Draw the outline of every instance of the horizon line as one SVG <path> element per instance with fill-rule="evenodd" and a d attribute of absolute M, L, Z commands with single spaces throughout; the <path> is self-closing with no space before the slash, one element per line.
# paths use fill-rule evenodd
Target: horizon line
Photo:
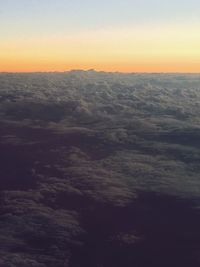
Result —
<path fill-rule="evenodd" d="M 196 72 L 177 71 L 171 71 L 173 72 L 167 71 L 160 71 L 162 72 L 154 71 L 152 72 L 148 71 L 144 72 L 140 71 L 135 71 L 131 72 L 125 71 L 108 71 L 104 70 L 86 69 L 69 69 L 71 70 L 62 71 L 57 70 L 43 71 L 38 70 L 34 71 L 0 71 L 0 74 L 27 74 L 42 73 L 46 74 L 51 73 L 61 73 L 80 72 L 93 72 L 100 73 L 123 74 L 200 74 L 200 71 Z"/>

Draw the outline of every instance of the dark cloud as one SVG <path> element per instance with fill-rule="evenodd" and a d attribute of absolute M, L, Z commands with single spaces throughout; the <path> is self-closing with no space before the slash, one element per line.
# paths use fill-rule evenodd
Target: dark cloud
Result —
<path fill-rule="evenodd" d="M 0 266 L 5 267 L 72 267 L 82 266 L 93 267 L 149 266 L 195 267 L 199 266 L 199 250 L 200 246 L 199 225 L 199 193 L 200 155 L 199 144 L 200 130 L 199 126 L 200 104 L 200 75 L 159 74 L 126 74 L 89 71 L 73 71 L 64 73 L 0 74 L 0 231 Z"/>

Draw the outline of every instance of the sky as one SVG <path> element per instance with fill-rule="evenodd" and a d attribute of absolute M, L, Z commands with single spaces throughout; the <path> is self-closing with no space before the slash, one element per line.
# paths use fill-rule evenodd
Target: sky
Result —
<path fill-rule="evenodd" d="M 92 69 L 108 71 L 133 72 L 200 72 L 200 0 L 170 0 L 166 1 L 156 0 L 0 0 L 0 71 L 24 72 L 41 71 L 64 71 L 72 69 Z"/>

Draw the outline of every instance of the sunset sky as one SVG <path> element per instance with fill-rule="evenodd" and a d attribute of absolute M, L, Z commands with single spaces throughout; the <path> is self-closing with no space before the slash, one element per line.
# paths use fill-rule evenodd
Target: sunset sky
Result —
<path fill-rule="evenodd" d="M 200 0 L 170 0 L 166 1 L 156 0 L 52 0 L 0 0 L 0 71 L 20 71 L 24 72 L 35 71 L 62 71 L 72 69 L 92 69 L 108 71 L 137 72 L 200 72 Z"/>

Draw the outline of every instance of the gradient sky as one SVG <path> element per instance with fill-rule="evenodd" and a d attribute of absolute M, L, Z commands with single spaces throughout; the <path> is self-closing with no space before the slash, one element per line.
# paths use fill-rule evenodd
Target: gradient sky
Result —
<path fill-rule="evenodd" d="M 62 71 L 72 69 L 88 69 L 92 68 L 98 70 L 132 72 L 200 72 L 200 0 L 170 0 L 166 1 L 156 0 L 70 0 L 0 0 L 0 71 Z"/>

